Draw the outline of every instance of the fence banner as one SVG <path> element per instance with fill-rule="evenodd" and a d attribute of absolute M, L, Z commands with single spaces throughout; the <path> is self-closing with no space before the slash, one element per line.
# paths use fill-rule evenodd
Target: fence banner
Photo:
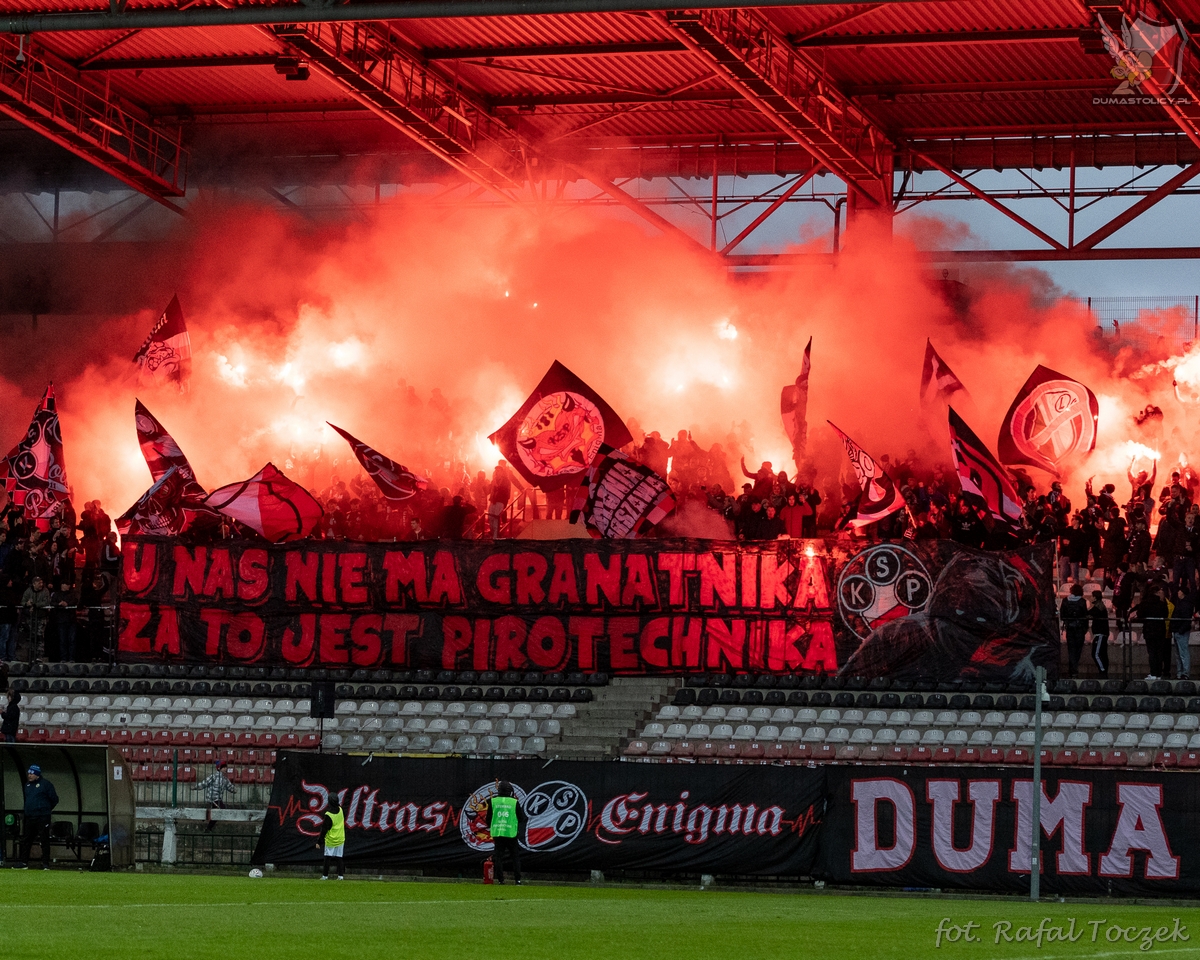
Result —
<path fill-rule="evenodd" d="M 348 865 L 431 866 L 477 871 L 493 849 L 484 811 L 498 777 L 512 783 L 523 812 L 520 842 L 523 869 L 541 872 L 624 869 L 795 876 L 811 872 L 825 784 L 823 769 L 752 764 L 738 765 L 576 762 L 397 758 L 377 757 L 366 765 L 362 757 L 282 751 L 278 756 L 272 795 L 253 860 L 257 864 L 320 864 L 321 852 L 316 843 L 329 796 L 335 794 L 346 815 L 346 860 Z"/>
<path fill-rule="evenodd" d="M 824 673 L 947 680 L 965 676 L 991 681 L 1031 676 L 1033 664 L 1056 670 L 1059 643 L 1052 582 L 1053 548 L 1049 543 L 1005 553 L 975 551 L 948 541 L 901 543 L 846 540 L 784 540 L 750 544 L 691 540 L 441 541 L 387 544 L 313 540 L 279 545 L 234 541 L 194 546 L 169 539 L 128 537 L 123 544 L 120 659 L 297 666 L 569 671 L 677 675 L 697 672 Z"/>
<path fill-rule="evenodd" d="M 1031 768 L 827 767 L 829 793 L 814 876 L 833 882 L 890 886 L 1026 891 L 1029 885 L 1033 813 Z M 1194 813 L 1200 806 L 1200 777 L 1189 773 L 1051 768 L 1044 771 L 1040 811 L 1042 875 L 1041 888 L 1044 894 L 1182 896 L 1200 892 L 1200 830 Z"/>

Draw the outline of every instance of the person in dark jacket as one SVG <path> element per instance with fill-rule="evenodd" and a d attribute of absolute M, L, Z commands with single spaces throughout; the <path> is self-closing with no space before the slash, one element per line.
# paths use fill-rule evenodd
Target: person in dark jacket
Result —
<path fill-rule="evenodd" d="M 1083 596 L 1083 589 L 1081 583 L 1074 583 L 1070 589 L 1070 593 L 1060 604 L 1060 622 L 1066 636 L 1068 655 L 1068 676 L 1073 678 L 1077 675 L 1079 662 L 1084 644 L 1088 625 L 1088 608 Z"/>
<path fill-rule="evenodd" d="M 1088 613 L 1090 620 L 1092 639 L 1092 656 L 1101 678 L 1107 678 L 1108 667 L 1107 643 L 1110 631 L 1109 611 L 1103 600 L 1102 590 L 1097 589 L 1092 592 L 1092 601 L 1088 608 Z"/>
<path fill-rule="evenodd" d="M 20 707 L 21 695 L 18 691 L 10 689 L 8 693 L 8 700 L 0 721 L 0 735 L 6 743 L 15 743 L 20 724 L 21 711 Z"/>
<path fill-rule="evenodd" d="M 1131 619 L 1141 621 L 1149 663 L 1149 671 L 1148 680 L 1155 680 L 1168 675 L 1170 663 L 1170 655 L 1167 637 L 1167 622 L 1170 616 L 1170 609 L 1162 593 L 1162 586 L 1156 582 L 1147 586 L 1140 602 L 1131 611 Z"/>
<path fill-rule="evenodd" d="M 50 829 L 51 815 L 60 800 L 52 783 L 41 775 L 41 767 L 35 763 L 28 768 L 24 794 L 24 833 L 21 844 L 21 860 L 27 863 L 33 843 L 38 843 L 41 849 L 43 869 L 48 869 L 50 862 Z"/>
<path fill-rule="evenodd" d="M 1175 604 L 1170 623 L 1178 664 L 1176 679 L 1189 679 L 1190 669 L 1190 653 L 1189 644 L 1196 608 L 1196 594 L 1188 587 L 1182 583 L 1177 587 Z"/>

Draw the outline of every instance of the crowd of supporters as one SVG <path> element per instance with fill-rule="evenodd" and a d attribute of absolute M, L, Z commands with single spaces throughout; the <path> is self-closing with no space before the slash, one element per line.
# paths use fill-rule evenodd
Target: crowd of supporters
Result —
<path fill-rule="evenodd" d="M 114 616 L 111 595 L 120 562 L 117 534 L 112 530 L 112 521 L 98 501 L 87 502 L 78 517 L 69 499 L 61 501 L 43 529 L 28 519 L 23 508 L 9 501 L 0 512 L 0 660 L 15 660 L 19 649 L 27 659 L 41 658 L 74 661 L 111 658 Z"/>

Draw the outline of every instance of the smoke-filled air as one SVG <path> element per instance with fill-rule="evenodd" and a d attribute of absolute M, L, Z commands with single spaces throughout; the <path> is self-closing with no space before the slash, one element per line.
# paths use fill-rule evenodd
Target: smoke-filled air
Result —
<path fill-rule="evenodd" d="M 944 418 L 924 422 L 917 389 L 927 336 L 972 394 L 974 408 L 960 411 L 990 447 L 1013 395 L 1039 363 L 1088 384 L 1100 400 L 1097 450 L 1064 478 L 1070 494 L 1088 476 L 1121 484 L 1134 451 L 1160 451 L 1164 466 L 1199 448 L 1200 357 L 1134 352 L 1099 336 L 1086 308 L 1058 296 L 1044 275 L 1032 269 L 963 268 L 957 295 L 914 250 L 936 244 L 949 228 L 935 221 L 907 221 L 908 233 L 889 239 L 867 222 L 849 231 L 837 263 L 748 275 L 730 273 L 697 247 L 598 214 L 549 207 L 532 212 L 411 204 L 386 209 L 356 227 L 319 228 L 256 207 L 208 211 L 191 230 L 184 257 L 170 247 L 193 348 L 190 390 L 139 387 L 131 359 L 173 291 L 147 290 L 143 309 L 133 315 L 17 323 L 5 334 L 0 426 L 11 447 L 21 437 L 47 380 L 55 381 L 69 481 L 77 504 L 97 497 L 115 517 L 151 484 L 134 432 L 133 403 L 138 396 L 178 440 L 207 490 L 248 477 L 270 459 L 301 483 L 321 486 L 359 472 L 347 445 L 324 424 L 329 420 L 423 475 L 492 469 L 499 455 L 485 438 L 511 415 L 556 358 L 590 384 L 626 419 L 636 439 L 655 429 L 667 440 L 686 429 L 706 451 L 719 442 L 740 485 L 739 456 L 754 470 L 763 459 L 792 471 L 791 448 L 780 421 L 780 389 L 796 379 L 808 337 L 813 337 L 808 448 L 825 489 L 848 470 L 842 447 L 824 422 L 830 419 L 873 455 L 902 456 L 912 447 L 928 460 L 950 462 Z M 1139 429 L 1134 416 L 1149 404 L 1161 405 L 1166 418 Z M 1031 469 L 1032 481 L 1044 491 L 1052 477 Z M 130 263 L 127 282 L 136 286 L 142 264 Z"/>

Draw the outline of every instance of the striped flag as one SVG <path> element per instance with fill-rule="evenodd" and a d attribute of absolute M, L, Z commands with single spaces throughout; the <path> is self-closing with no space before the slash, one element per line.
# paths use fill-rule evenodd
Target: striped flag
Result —
<path fill-rule="evenodd" d="M 653 469 L 632 461 L 618 449 L 603 445 L 588 468 L 583 481 L 578 487 L 570 519 L 573 524 L 581 514 L 590 532 L 596 538 L 634 538 L 659 523 L 674 510 L 676 504 L 669 486 Z"/>
<path fill-rule="evenodd" d="M 205 501 L 208 506 L 256 531 L 270 542 L 276 543 L 306 538 L 323 517 L 323 508 L 309 492 L 280 472 L 271 462 L 256 474 L 247 480 L 217 489 Z"/>
<path fill-rule="evenodd" d="M 878 463 L 850 438 L 832 423 L 827 421 L 843 443 L 860 487 L 860 493 L 853 509 L 846 517 L 844 524 L 858 528 L 876 522 L 894 513 L 906 508 L 906 502 L 892 480 Z"/>
<path fill-rule="evenodd" d="M 963 498 L 974 505 L 987 510 L 998 521 L 1006 524 L 1014 531 L 1020 527 L 1022 513 L 1018 496 L 1005 470 L 981 441 L 954 410 L 949 408 L 949 424 L 952 453 L 962 488 Z"/>
<path fill-rule="evenodd" d="M 920 393 L 922 405 L 928 406 L 938 401 L 948 404 L 954 401 L 954 396 L 960 392 L 969 398 L 969 394 L 961 381 L 948 366 L 933 347 L 931 342 L 928 338 L 922 370 Z"/>

